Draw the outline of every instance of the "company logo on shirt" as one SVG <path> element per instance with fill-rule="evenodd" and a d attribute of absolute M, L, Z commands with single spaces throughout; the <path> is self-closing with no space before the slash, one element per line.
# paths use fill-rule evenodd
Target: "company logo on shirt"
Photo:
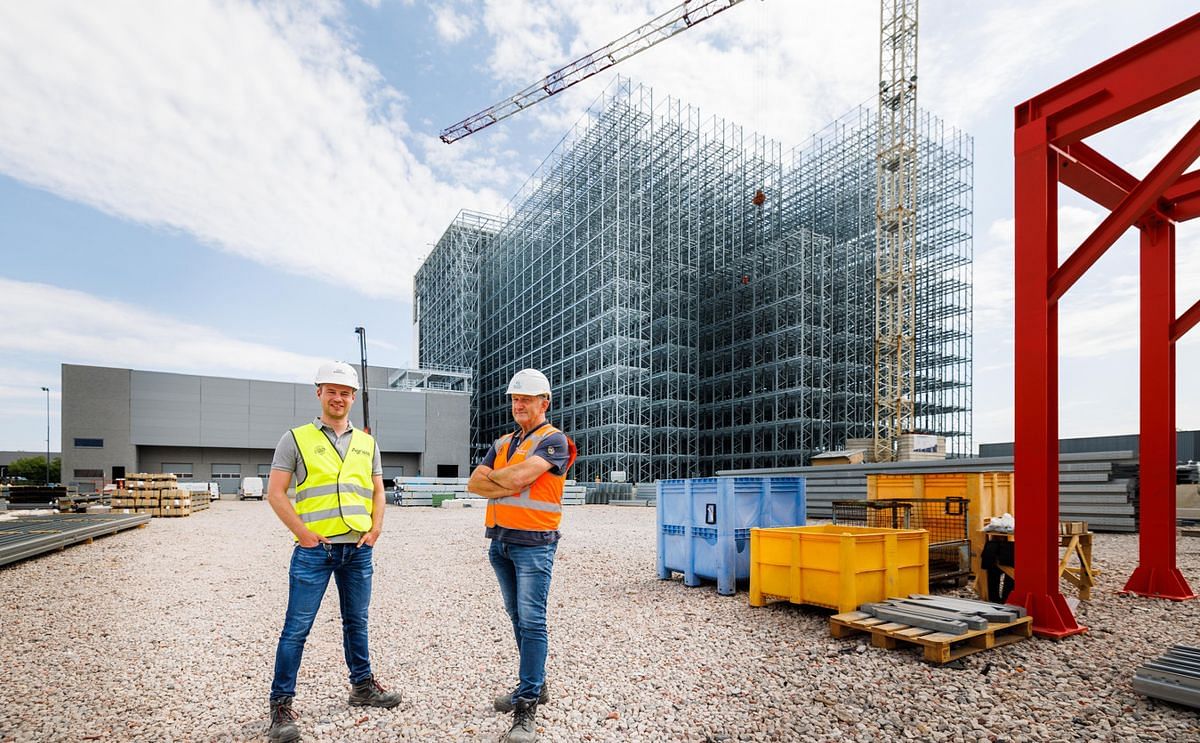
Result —
<path fill-rule="evenodd" d="M 547 449 L 547 453 L 553 456 L 556 452 L 556 448 L 552 446 L 548 446 Z"/>
<path fill-rule="evenodd" d="M 365 456 L 369 456 L 370 452 L 366 450 L 358 448 L 352 448 L 351 451 L 352 453 Z"/>
<path fill-rule="evenodd" d="M 325 454 L 327 450 L 325 446 L 319 444 L 314 450 L 316 454 L 321 455 Z"/>

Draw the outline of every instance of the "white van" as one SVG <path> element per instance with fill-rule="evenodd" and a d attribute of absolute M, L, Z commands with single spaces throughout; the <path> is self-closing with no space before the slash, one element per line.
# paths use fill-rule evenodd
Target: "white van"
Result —
<path fill-rule="evenodd" d="M 239 491 L 239 500 L 252 499 L 262 500 L 264 493 L 264 485 L 262 477 L 246 477 L 242 479 Z"/>

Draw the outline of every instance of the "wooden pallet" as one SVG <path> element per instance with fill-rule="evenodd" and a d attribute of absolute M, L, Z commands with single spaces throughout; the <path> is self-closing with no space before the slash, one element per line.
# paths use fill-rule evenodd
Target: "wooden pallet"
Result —
<path fill-rule="evenodd" d="M 1032 617 L 1027 616 L 1010 623 L 990 623 L 986 630 L 969 630 L 960 636 L 878 619 L 864 612 L 855 611 L 834 615 L 830 621 L 830 631 L 834 638 L 845 638 L 861 632 L 870 633 L 872 646 L 887 649 L 895 649 L 900 642 L 923 647 L 924 659 L 932 663 L 941 664 L 978 652 L 1014 643 L 1032 637 Z"/>

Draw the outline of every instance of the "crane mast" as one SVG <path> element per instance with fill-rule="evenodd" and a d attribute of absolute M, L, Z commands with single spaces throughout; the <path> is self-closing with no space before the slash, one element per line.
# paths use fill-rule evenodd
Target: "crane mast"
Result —
<path fill-rule="evenodd" d="M 876 169 L 875 334 L 873 452 L 875 461 L 894 461 L 897 442 L 900 434 L 914 430 L 915 369 L 916 247 L 918 154 L 917 127 L 917 70 L 918 0 L 881 0 L 880 72 Z"/>
<path fill-rule="evenodd" d="M 449 144 L 500 121 L 609 68 L 707 19 L 744 1 L 740 0 L 685 0 L 681 4 L 647 22 L 616 40 L 576 60 L 492 106 L 440 131 L 440 140 Z"/>

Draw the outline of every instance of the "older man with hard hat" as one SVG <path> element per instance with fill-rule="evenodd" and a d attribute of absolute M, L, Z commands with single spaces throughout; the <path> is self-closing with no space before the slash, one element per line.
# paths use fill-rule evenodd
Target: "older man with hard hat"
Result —
<path fill-rule="evenodd" d="M 491 539 L 489 558 L 497 577 L 506 610 L 511 619 L 519 653 L 518 683 L 514 689 L 494 699 L 494 710 L 514 713 L 513 724 L 503 740 L 512 743 L 529 743 L 536 740 L 535 712 L 538 704 L 550 700 L 544 672 L 547 653 L 546 609 L 561 520 L 563 487 L 568 471 L 578 454 L 574 442 L 546 420 L 552 394 L 547 376 L 535 369 L 524 369 L 513 375 L 507 390 L 517 428 L 496 440 L 469 480 L 468 490 L 489 499 L 486 511 L 486 536 Z"/>
<path fill-rule="evenodd" d="M 301 738 L 292 706 L 303 649 L 331 577 L 336 581 L 339 596 L 344 651 L 351 687 L 349 705 L 394 708 L 400 701 L 400 694 L 386 691 L 374 678 L 369 660 L 368 617 L 373 569 L 373 548 L 381 533 L 386 506 L 380 452 L 372 436 L 353 427 L 349 417 L 360 384 L 354 367 L 340 361 L 321 364 L 314 381 L 322 413 L 314 421 L 284 433 L 274 453 L 267 498 L 276 515 L 294 535 L 295 545 L 290 561 L 288 606 L 277 648 L 270 698 L 271 716 L 268 738 L 275 743 L 290 743 Z M 294 476 L 296 485 L 295 505 L 290 504 L 287 493 Z"/>

